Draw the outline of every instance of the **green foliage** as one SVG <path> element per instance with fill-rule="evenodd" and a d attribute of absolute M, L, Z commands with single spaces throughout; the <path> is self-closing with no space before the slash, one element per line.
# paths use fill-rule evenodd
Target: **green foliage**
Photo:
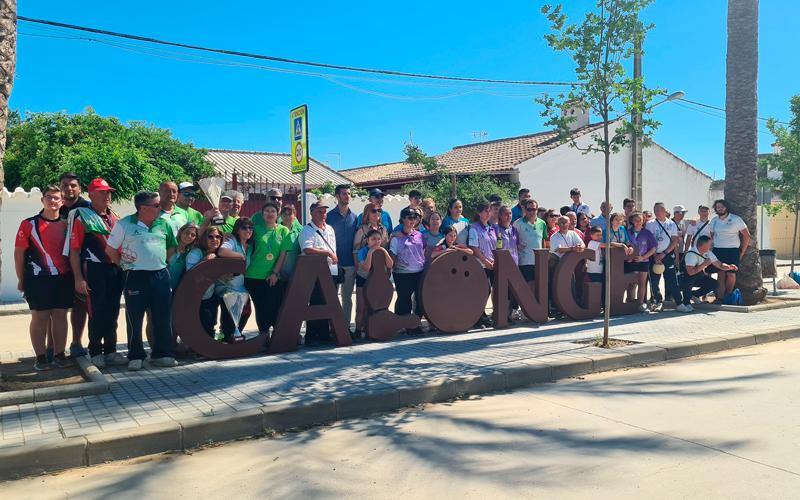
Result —
<path fill-rule="evenodd" d="M 452 178 L 445 166 L 438 164 L 435 158 L 427 156 L 417 145 L 405 145 L 406 162 L 422 166 L 430 176 L 419 182 L 407 185 L 403 188 L 406 194 L 413 189 L 419 190 L 423 196 L 433 198 L 436 204 L 437 209 L 443 216 L 447 216 L 447 208 L 452 195 Z M 490 194 L 498 194 L 509 205 L 515 202 L 519 187 L 518 183 L 500 182 L 496 178 L 484 173 L 456 176 L 456 193 L 458 198 L 462 199 L 464 206 L 464 216 L 471 220 L 476 206 L 479 202 L 486 202 Z"/>
<path fill-rule="evenodd" d="M 321 196 L 325 194 L 329 194 L 333 195 L 335 191 L 335 185 L 331 181 L 327 181 L 320 187 L 309 190 L 309 192 L 317 196 L 317 197 Z"/>
<path fill-rule="evenodd" d="M 761 185 L 779 193 L 782 201 L 765 207 L 770 215 L 776 215 L 783 210 L 793 213 L 800 213 L 800 95 L 794 95 L 790 101 L 790 108 L 792 116 L 789 127 L 782 126 L 774 119 L 770 119 L 767 123 L 767 127 L 775 137 L 779 152 L 759 161 L 759 167 L 767 168 L 772 172 L 778 171 L 780 175 L 775 178 L 764 178 L 759 181 Z"/>
<path fill-rule="evenodd" d="M 616 153 L 629 142 L 629 133 L 635 132 L 643 139 L 643 145 L 649 144 L 649 137 L 659 123 L 647 116 L 650 101 L 656 96 L 665 94 L 663 90 L 646 88 L 642 79 L 627 76 L 623 62 L 633 56 L 636 41 L 642 42 L 653 25 L 645 25 L 639 18 L 639 12 L 654 0 L 597 0 L 597 12 L 588 12 L 581 24 L 567 24 L 567 18 L 560 5 L 542 7 L 542 12 L 551 24 L 552 33 L 544 35 L 548 45 L 555 50 L 567 52 L 574 61 L 577 83 L 568 93 L 555 96 L 545 96 L 535 100 L 545 108 L 541 115 L 547 119 L 545 125 L 554 126 L 559 132 L 562 140 L 586 153 L 599 152 L 606 154 Z M 571 116 L 563 116 L 561 111 L 578 102 L 595 113 L 605 124 L 603 134 L 594 134 L 592 143 L 585 147 L 578 147 L 569 131 L 569 124 L 576 119 Z M 641 123 L 631 123 L 624 118 L 636 112 L 642 113 Z M 621 118 L 619 127 L 615 128 L 608 120 L 615 121 Z"/>
<path fill-rule="evenodd" d="M 77 173 L 86 184 L 95 177 L 102 177 L 117 189 L 117 198 L 128 199 L 141 190 L 156 190 L 160 182 L 167 180 L 181 181 L 190 179 L 194 180 L 214 174 L 213 165 L 204 158 L 206 151 L 172 138 L 170 131 L 136 122 L 124 125 L 117 118 L 100 116 L 90 109 L 74 116 L 63 113 L 34 113 L 10 124 L 5 162 L 6 186 L 20 186 L 27 190 L 56 182 L 62 173 L 71 171 Z"/>

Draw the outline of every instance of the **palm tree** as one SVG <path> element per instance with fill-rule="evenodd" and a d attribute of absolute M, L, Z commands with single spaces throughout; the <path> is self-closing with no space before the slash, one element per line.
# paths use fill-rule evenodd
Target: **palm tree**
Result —
<path fill-rule="evenodd" d="M 726 103 L 725 167 L 725 199 L 731 203 L 731 211 L 743 218 L 753 236 L 757 234 L 756 201 L 757 169 L 757 75 L 758 53 L 758 0 L 729 0 L 727 22 Z M 747 305 L 762 301 L 766 294 L 764 289 L 757 243 L 757 238 L 753 237 L 741 262 L 741 269 L 737 276 L 737 284 Z"/>
<path fill-rule="evenodd" d="M 9 115 L 9 109 L 8 105 L 13 83 L 16 61 L 16 42 L 17 4 L 16 0 L 0 0 L 0 190 L 4 184 L 4 178 L 3 161 L 5 152 L 7 129 L 7 123 Z"/>

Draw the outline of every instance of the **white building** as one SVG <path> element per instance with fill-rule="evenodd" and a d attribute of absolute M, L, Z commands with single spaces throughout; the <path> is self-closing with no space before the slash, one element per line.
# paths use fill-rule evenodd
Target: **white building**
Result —
<path fill-rule="evenodd" d="M 583 154 L 580 150 L 560 141 L 556 132 L 549 131 L 533 134 L 459 146 L 436 157 L 437 161 L 447 167 L 448 171 L 459 176 L 482 172 L 507 180 L 519 182 L 520 186 L 529 188 L 540 206 L 557 209 L 571 203 L 569 192 L 574 186 L 581 189 L 584 201 L 597 213 L 604 194 L 604 158 L 601 153 Z M 654 202 L 663 201 L 669 208 L 678 204 L 685 205 L 693 215 L 698 206 L 709 202 L 710 177 L 658 144 L 643 148 L 642 196 L 644 209 L 652 209 Z M 361 187 L 370 188 L 377 187 L 390 192 L 401 190 L 403 185 L 421 180 L 426 174 L 421 167 L 403 162 L 395 162 L 340 171 Z M 626 147 L 611 157 L 610 170 L 611 188 L 610 197 L 615 208 L 621 210 L 623 199 L 631 197 L 631 147 Z M 601 127 L 597 124 L 586 125 L 573 131 L 576 144 L 580 147 L 586 147 Z"/>

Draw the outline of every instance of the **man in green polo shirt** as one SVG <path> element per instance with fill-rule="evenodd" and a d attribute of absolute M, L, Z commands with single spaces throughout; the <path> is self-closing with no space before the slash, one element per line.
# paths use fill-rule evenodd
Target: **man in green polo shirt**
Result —
<path fill-rule="evenodd" d="M 177 247 L 176 234 L 171 223 L 161 216 L 161 207 L 158 192 L 138 192 L 134 199 L 136 213 L 119 220 L 112 230 L 107 243 L 106 252 L 111 260 L 123 270 L 124 294 L 125 299 L 128 341 L 128 369 L 134 371 L 140 370 L 146 357 L 142 337 L 143 320 L 147 309 L 151 310 L 154 342 L 151 351 L 151 361 L 154 366 L 169 367 L 177 364 L 172 354 L 171 303 L 170 278 L 166 263 Z"/>
<path fill-rule="evenodd" d="M 197 193 L 197 189 L 192 182 L 185 182 L 178 183 L 178 196 L 175 211 L 179 210 L 183 211 L 188 222 L 193 223 L 198 226 L 202 225 L 204 218 L 202 213 L 192 207 L 192 205 L 198 197 Z"/>
<path fill-rule="evenodd" d="M 188 222 L 188 216 L 187 212 L 176 205 L 178 197 L 178 187 L 176 183 L 171 181 L 163 181 L 159 187 L 159 195 L 161 212 L 160 216 L 172 224 L 175 233 L 176 235 L 180 228 Z"/>

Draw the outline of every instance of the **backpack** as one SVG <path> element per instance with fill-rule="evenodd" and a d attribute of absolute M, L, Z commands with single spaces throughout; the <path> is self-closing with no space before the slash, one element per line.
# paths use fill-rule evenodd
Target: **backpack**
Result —
<path fill-rule="evenodd" d="M 722 303 L 725 305 L 743 305 L 743 298 L 740 290 L 737 288 L 723 298 Z"/>

